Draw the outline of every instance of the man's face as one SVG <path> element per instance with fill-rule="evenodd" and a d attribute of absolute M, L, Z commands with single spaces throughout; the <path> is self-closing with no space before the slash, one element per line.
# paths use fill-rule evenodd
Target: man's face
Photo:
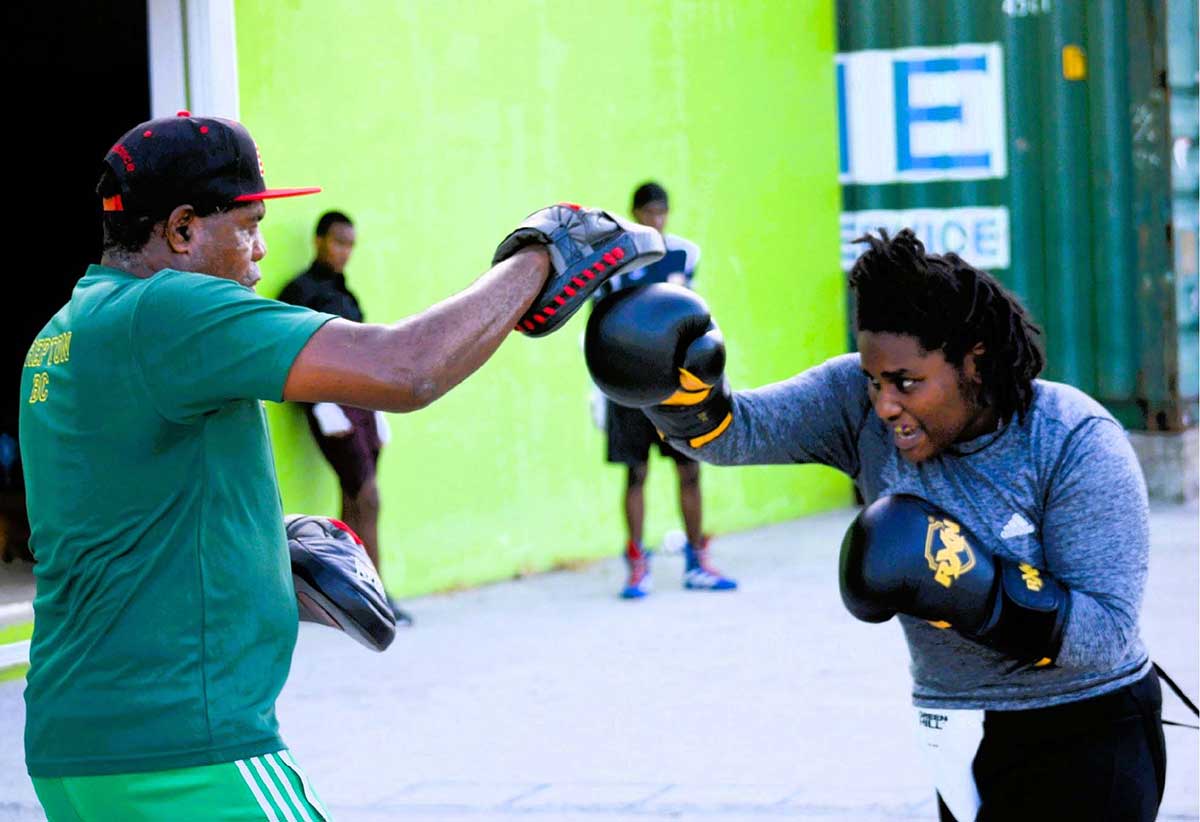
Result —
<path fill-rule="evenodd" d="M 324 236 L 315 238 L 316 259 L 337 273 L 343 273 L 351 255 L 355 242 L 355 230 L 352 225 L 345 223 L 333 223 Z"/>
<path fill-rule="evenodd" d="M 260 200 L 202 217 L 195 217 L 187 228 L 190 234 L 188 270 L 236 281 L 252 290 L 261 278 L 257 263 L 266 256 L 266 245 L 260 230 L 260 224 L 265 215 L 265 206 Z"/>
<path fill-rule="evenodd" d="M 633 216 L 638 223 L 655 228 L 659 233 L 663 233 L 669 212 L 667 204 L 660 201 L 653 201 L 633 210 Z"/>
<path fill-rule="evenodd" d="M 941 351 L 924 352 L 916 337 L 892 333 L 861 331 L 857 336 L 862 368 L 869 382 L 869 394 L 876 414 L 890 429 L 894 445 L 908 462 L 918 463 L 937 455 L 956 442 L 967 440 L 992 430 L 996 421 L 990 411 L 979 403 L 980 386 L 975 359 L 982 351 L 981 345 L 966 354 L 961 369 L 948 363 Z"/>

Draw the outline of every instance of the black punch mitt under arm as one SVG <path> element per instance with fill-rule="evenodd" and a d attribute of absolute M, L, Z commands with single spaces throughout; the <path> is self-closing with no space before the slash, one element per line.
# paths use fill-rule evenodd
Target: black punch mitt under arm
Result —
<path fill-rule="evenodd" d="M 301 621 L 315 622 L 339 629 L 373 651 L 384 651 L 395 637 L 396 623 L 381 581 L 357 534 L 342 522 L 327 517 L 295 514 L 285 517 L 285 527 Z"/>

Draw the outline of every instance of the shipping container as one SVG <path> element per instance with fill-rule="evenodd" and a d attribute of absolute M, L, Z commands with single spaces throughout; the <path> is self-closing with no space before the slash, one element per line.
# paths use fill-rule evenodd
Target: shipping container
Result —
<path fill-rule="evenodd" d="M 1172 210 L 1172 134 L 1167 65 L 1167 3 L 1162 0 L 1098 0 L 1088 3 L 1059 0 L 839 0 L 836 74 L 843 211 L 841 217 L 842 263 L 847 269 L 860 250 L 852 241 L 868 229 L 912 227 L 932 252 L 954 252 L 992 273 L 1017 293 L 1045 332 L 1046 378 L 1071 383 L 1099 399 L 1131 430 L 1178 431 L 1196 421 L 1195 337 L 1195 11 L 1192 7 L 1190 74 L 1180 69 L 1191 94 L 1191 188 L 1175 187 L 1176 204 L 1191 197 L 1190 223 Z M 1190 257 L 1172 242 L 1190 228 Z"/>

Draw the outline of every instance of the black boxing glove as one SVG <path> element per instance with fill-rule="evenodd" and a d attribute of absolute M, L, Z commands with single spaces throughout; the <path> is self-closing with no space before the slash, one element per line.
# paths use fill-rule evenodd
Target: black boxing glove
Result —
<path fill-rule="evenodd" d="M 968 638 L 999 651 L 1024 664 L 1050 665 L 1058 654 L 1070 606 L 1069 592 L 1054 578 L 1030 565 L 996 557 L 951 516 L 916 496 L 896 495 L 882 497 L 859 513 L 844 537 L 840 559 L 840 585 L 843 602 L 852 615 L 867 622 L 884 622 L 897 612 L 923 619 L 940 628 L 952 628 Z"/>
<path fill-rule="evenodd" d="M 590 375 L 599 389 L 615 403 L 643 410 L 665 440 L 698 448 L 722 434 L 732 420 L 731 392 L 724 376 L 725 354 L 723 338 L 703 300 L 686 288 L 669 283 L 623 289 L 603 299 L 592 312 L 585 334 L 585 356 Z"/>

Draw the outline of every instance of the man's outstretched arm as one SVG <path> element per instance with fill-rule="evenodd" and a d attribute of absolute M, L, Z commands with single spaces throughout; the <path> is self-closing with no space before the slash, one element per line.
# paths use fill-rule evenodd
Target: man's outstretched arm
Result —
<path fill-rule="evenodd" d="M 425 407 L 473 373 L 494 353 L 539 292 L 548 274 L 548 257 L 544 249 L 530 246 L 490 269 L 465 290 L 418 314 L 391 325 L 356 323 L 341 319 L 331 320 L 313 335 L 292 364 L 282 397 L 287 401 L 316 402 L 326 401 L 393 412 L 407 412 Z"/>
<path fill-rule="evenodd" d="M 324 401 L 394 412 L 419 410 L 443 395 L 484 364 L 514 327 L 538 337 L 561 326 L 609 276 L 656 261 L 663 255 L 662 239 L 654 229 L 632 224 L 601 211 L 560 204 L 535 212 L 501 243 L 493 260 L 493 267 L 468 288 L 422 312 L 390 326 L 331 320 L 315 333 L 294 361 L 284 387 L 283 400 L 315 403 Z"/>

